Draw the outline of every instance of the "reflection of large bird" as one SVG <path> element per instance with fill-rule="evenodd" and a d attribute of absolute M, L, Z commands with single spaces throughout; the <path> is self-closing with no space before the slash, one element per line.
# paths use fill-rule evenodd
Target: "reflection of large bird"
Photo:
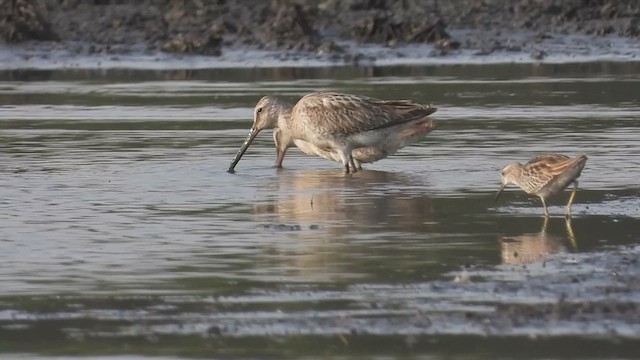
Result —
<path fill-rule="evenodd" d="M 405 184 L 409 179 L 397 174 L 381 171 L 365 170 L 356 178 L 344 177 L 342 173 L 333 169 L 322 169 L 320 170 L 302 170 L 279 173 L 277 185 L 277 189 L 266 189 L 271 194 L 269 202 L 256 205 L 255 212 L 261 214 L 272 213 L 277 216 L 277 222 L 288 224 L 319 224 L 337 233 L 345 233 L 353 226 L 370 228 L 379 226 L 382 221 L 388 221 L 388 216 L 393 216 L 395 221 L 387 226 L 391 228 L 397 227 L 407 229 L 425 226 L 425 222 L 433 218 L 433 211 L 430 198 L 424 195 L 400 196 L 396 193 L 389 194 L 378 190 L 386 184 Z"/>
<path fill-rule="evenodd" d="M 547 229 L 548 218 L 545 218 L 541 231 L 539 233 L 523 234 L 515 236 L 504 236 L 500 237 L 502 263 L 507 264 L 523 264 L 542 260 L 551 254 L 567 252 L 569 249 L 577 247 L 570 219 L 566 219 L 565 223 L 566 227 L 566 236 L 548 234 Z"/>
<path fill-rule="evenodd" d="M 414 179 L 398 174 L 382 171 L 364 170 L 356 176 L 344 176 L 342 170 L 335 169 L 299 170 L 278 172 L 276 181 L 267 182 L 260 190 L 268 194 L 265 200 L 254 204 L 254 213 L 257 223 L 282 224 L 294 227 L 298 230 L 282 232 L 282 241 L 266 244 L 263 251 L 268 252 L 270 261 L 278 261 L 279 265 L 307 281 L 321 281 L 360 275 L 361 268 L 354 264 L 353 251 L 370 251 L 368 243 L 353 241 L 354 235 L 359 238 L 371 237 L 379 239 L 379 231 L 408 231 L 423 232 L 424 228 L 433 226 L 433 211 L 430 198 L 420 193 L 402 196 L 397 192 L 389 192 L 384 189 L 407 187 L 415 184 Z M 415 181 L 424 181 L 422 177 Z"/>
<path fill-rule="evenodd" d="M 513 163 L 507 165 L 501 171 L 501 179 L 502 185 L 496 195 L 495 199 L 497 200 L 504 188 L 511 183 L 513 183 L 523 189 L 526 193 L 539 196 L 543 204 L 545 217 L 549 216 L 545 200 L 549 197 L 554 195 L 564 190 L 569 184 L 574 183 L 574 189 L 566 206 L 565 215 L 570 218 L 571 212 L 571 207 L 578 185 L 577 179 L 585 165 L 587 158 L 584 154 L 573 158 L 559 154 L 544 154 L 535 157 L 525 164 Z"/>

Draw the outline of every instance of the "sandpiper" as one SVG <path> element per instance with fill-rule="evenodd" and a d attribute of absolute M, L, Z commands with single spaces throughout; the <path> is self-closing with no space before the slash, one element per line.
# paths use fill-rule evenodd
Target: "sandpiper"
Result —
<path fill-rule="evenodd" d="M 525 164 L 513 163 L 506 165 L 501 171 L 501 180 L 502 184 L 495 197 L 496 202 L 506 186 L 512 183 L 516 185 L 529 194 L 536 195 L 540 198 L 543 204 L 545 217 L 549 216 L 545 200 L 550 197 L 564 190 L 569 184 L 573 183 L 574 187 L 565 210 L 565 217 L 571 217 L 571 206 L 577 190 L 578 184 L 577 179 L 585 165 L 587 158 L 584 154 L 572 158 L 561 154 L 544 154 L 535 157 Z"/>
<path fill-rule="evenodd" d="M 275 129 L 280 135 L 274 135 L 274 140 L 278 136 L 282 136 L 282 141 L 278 143 L 285 150 L 292 143 L 307 149 L 308 153 L 332 159 L 336 156 L 344 166 L 347 173 L 352 173 L 358 170 L 354 157 L 353 150 L 362 148 L 370 150 L 358 150 L 364 153 L 370 152 L 378 154 L 363 156 L 364 160 L 378 160 L 386 156 L 385 153 L 397 146 L 389 144 L 396 142 L 403 144 L 401 133 L 411 132 L 408 124 L 424 122 L 426 117 L 436 111 L 436 108 L 419 104 L 406 100 L 380 100 L 369 97 L 332 92 L 315 92 L 304 96 L 293 106 L 275 97 L 265 96 L 258 102 L 254 110 L 254 121 L 247 138 L 230 165 L 228 172 L 233 172 L 236 165 L 260 131 L 264 129 Z M 285 151 L 277 155 L 282 158 Z M 276 164 L 281 163 L 281 159 L 277 159 Z M 404 134 L 410 140 L 411 135 Z"/>

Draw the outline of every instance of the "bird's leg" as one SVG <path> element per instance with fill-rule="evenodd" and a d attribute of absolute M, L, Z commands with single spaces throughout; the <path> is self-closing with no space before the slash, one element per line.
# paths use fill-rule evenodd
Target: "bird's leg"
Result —
<path fill-rule="evenodd" d="M 350 166 L 349 160 L 347 159 L 343 159 L 343 163 L 345 168 L 345 172 L 346 174 L 350 174 L 352 172 Z"/>
<path fill-rule="evenodd" d="M 548 217 L 544 217 L 543 223 L 541 231 L 541 233 L 546 233 L 546 231 L 548 223 L 549 218 Z"/>
<path fill-rule="evenodd" d="M 358 167 L 356 165 L 352 155 L 350 153 L 349 155 L 349 166 L 351 170 L 351 173 L 354 173 L 358 171 Z"/>
<path fill-rule="evenodd" d="M 565 218 L 565 222 L 567 235 L 569 239 L 574 250 L 577 250 L 577 242 L 573 231 L 571 222 L 571 218 L 569 217 L 570 218 Z"/>
<path fill-rule="evenodd" d="M 548 219 L 549 215 L 546 203 L 543 197 L 540 197 L 541 200 L 543 204 L 544 210 L 544 215 L 546 219 L 547 217 Z"/>
<path fill-rule="evenodd" d="M 570 218 L 571 216 L 571 206 L 574 199 L 575 195 L 577 191 L 578 183 L 578 181 L 574 181 L 573 184 L 574 184 L 574 188 L 571 194 L 567 205 L 565 211 L 565 216 L 566 218 Z"/>
<path fill-rule="evenodd" d="M 339 154 L 341 161 L 345 168 L 345 173 L 349 174 L 349 173 L 354 172 L 356 171 L 352 171 L 351 163 L 353 162 L 353 160 L 351 156 L 348 155 L 351 153 L 351 149 L 346 148 L 348 149 L 340 149 Z"/>
<path fill-rule="evenodd" d="M 276 161 L 274 165 L 275 168 L 280 169 L 282 168 L 282 163 L 287 149 L 283 150 L 276 149 Z"/>

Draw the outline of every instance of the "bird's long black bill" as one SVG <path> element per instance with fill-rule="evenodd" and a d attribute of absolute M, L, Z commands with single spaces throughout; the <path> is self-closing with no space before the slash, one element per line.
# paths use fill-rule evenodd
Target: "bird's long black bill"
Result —
<path fill-rule="evenodd" d="M 497 201 L 499 197 L 503 191 L 506 187 L 508 185 L 504 184 L 503 184 L 498 191 L 495 196 L 494 201 Z"/>
<path fill-rule="evenodd" d="M 229 169 L 226 171 L 229 173 L 234 173 L 235 171 L 234 170 L 237 164 L 240 160 L 259 132 L 260 131 L 252 127 L 245 141 L 237 153 L 234 159 L 231 163 Z"/>

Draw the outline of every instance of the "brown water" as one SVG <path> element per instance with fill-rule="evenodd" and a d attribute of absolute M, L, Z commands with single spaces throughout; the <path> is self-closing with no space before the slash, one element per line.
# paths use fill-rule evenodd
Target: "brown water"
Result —
<path fill-rule="evenodd" d="M 498 326 L 470 321 L 470 316 L 494 312 L 497 301 L 481 287 L 482 277 L 466 285 L 452 282 L 465 266 L 471 274 L 489 271 L 505 276 L 523 267 L 500 264 L 541 264 L 547 255 L 569 259 L 578 254 L 603 251 L 613 245 L 640 244 L 640 63 L 594 63 L 554 65 L 469 65 L 420 67 L 249 69 L 158 72 L 106 71 L 0 72 L 0 358 L 34 358 L 54 356 L 121 356 L 295 358 L 488 358 L 634 357 L 639 353 L 640 327 L 627 324 L 611 332 L 605 315 L 601 326 L 584 327 L 576 323 Z M 419 143 L 352 176 L 345 176 L 340 165 L 290 149 L 281 172 L 272 168 L 275 157 L 270 131 L 259 136 L 232 175 L 225 172 L 250 127 L 253 105 L 264 94 L 276 94 L 292 100 L 321 88 L 385 98 L 408 98 L 441 108 L 435 115 L 440 127 Z M 568 194 L 551 202 L 552 219 L 544 230 L 539 200 L 512 188 L 496 203 L 492 202 L 499 183 L 499 168 L 510 161 L 525 161 L 539 151 L 589 155 L 574 206 L 570 232 L 561 216 Z M 497 302 L 553 302 L 561 295 L 514 295 Z M 522 279 L 509 283 L 516 290 Z"/>

